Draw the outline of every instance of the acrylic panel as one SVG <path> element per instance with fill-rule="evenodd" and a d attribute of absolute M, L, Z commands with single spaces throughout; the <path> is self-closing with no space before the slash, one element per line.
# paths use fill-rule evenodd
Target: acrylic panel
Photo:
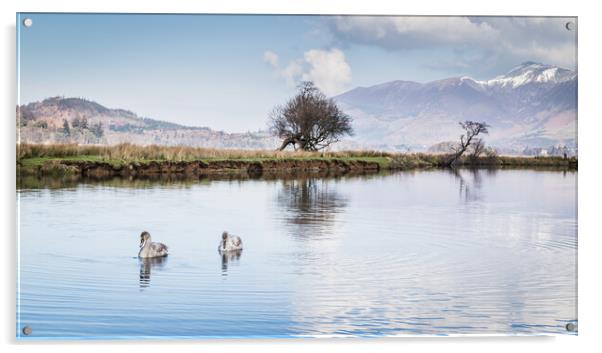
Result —
<path fill-rule="evenodd" d="M 16 336 L 20 339 L 151 339 L 385 337 L 469 335 L 577 335 L 577 17 L 343 16 L 160 14 L 17 13 L 17 92 L 16 121 L 18 240 Z"/>

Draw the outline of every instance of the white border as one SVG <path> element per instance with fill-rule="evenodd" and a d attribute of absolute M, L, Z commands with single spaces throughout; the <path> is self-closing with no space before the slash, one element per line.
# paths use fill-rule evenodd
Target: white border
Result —
<path fill-rule="evenodd" d="M 479 352 L 504 352 L 517 349 L 544 350 L 548 352 L 572 352 L 591 351 L 601 346 L 597 336 L 602 318 L 599 302 L 602 298 L 599 270 L 602 233 L 597 223 L 600 196 L 602 150 L 598 142 L 602 133 L 602 118 L 600 93 L 602 59 L 600 55 L 601 12 L 594 7 L 595 1 L 527 2 L 523 0 L 485 1 L 464 0 L 438 1 L 423 0 L 410 2 L 375 0 L 366 1 L 324 0 L 287 1 L 281 0 L 214 0 L 206 1 L 180 0 L 163 1 L 151 0 L 86 1 L 64 0 L 2 0 L 1 5 L 2 37 L 1 56 L 3 75 L 0 97 L 3 109 L 2 153 L 4 165 L 1 172 L 2 198 L 2 254 L 3 272 L 1 333 L 4 351 L 80 352 L 83 348 L 95 353 L 107 350 L 130 351 L 143 347 L 148 352 L 182 351 L 187 352 L 203 350 L 234 352 L 242 350 L 254 352 L 276 352 L 321 351 L 360 352 L 377 348 L 385 352 L 408 350 Z M 579 337 L 463 337 L 441 338 L 359 339 L 322 339 L 246 340 L 113 342 L 15 342 L 15 266 L 16 262 L 15 209 L 15 125 L 14 111 L 16 101 L 15 44 L 15 15 L 17 11 L 80 12 L 217 13 L 379 14 L 423 15 L 532 15 L 579 16 L 579 206 Z"/>

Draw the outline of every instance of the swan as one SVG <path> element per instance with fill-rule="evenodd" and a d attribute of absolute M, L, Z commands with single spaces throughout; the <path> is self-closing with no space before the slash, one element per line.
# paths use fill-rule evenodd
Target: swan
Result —
<path fill-rule="evenodd" d="M 242 241 L 240 237 L 235 235 L 231 235 L 227 233 L 229 232 L 224 231 L 222 234 L 222 239 L 218 247 L 218 251 L 220 252 L 233 251 L 237 251 L 242 250 Z"/>
<path fill-rule="evenodd" d="M 168 255 L 168 247 L 164 244 L 156 242 L 151 242 L 151 235 L 145 231 L 140 234 L 140 250 L 138 256 L 141 258 L 150 258 L 166 256 Z"/>

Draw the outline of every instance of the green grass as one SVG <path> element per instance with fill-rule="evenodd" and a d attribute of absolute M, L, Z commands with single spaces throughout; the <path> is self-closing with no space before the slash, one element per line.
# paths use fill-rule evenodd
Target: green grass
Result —
<path fill-rule="evenodd" d="M 23 158 L 18 160 L 22 166 L 40 166 L 47 162 L 52 161 L 60 161 L 89 162 L 95 162 L 104 161 L 103 157 L 97 156 L 79 156 L 75 157 L 43 157 Z"/>

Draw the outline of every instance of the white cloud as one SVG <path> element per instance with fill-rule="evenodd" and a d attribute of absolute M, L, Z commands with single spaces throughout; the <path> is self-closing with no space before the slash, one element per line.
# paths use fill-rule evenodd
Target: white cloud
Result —
<path fill-rule="evenodd" d="M 275 67 L 279 66 L 278 65 L 279 58 L 277 54 L 269 50 L 264 53 L 264 61 L 270 64 L 271 66 Z"/>
<path fill-rule="evenodd" d="M 373 16 L 338 16 L 329 20 L 329 26 L 335 38 L 335 43 L 346 45 L 351 43 L 378 46 L 390 50 L 441 49 L 452 49 L 456 56 L 453 60 L 459 67 L 463 62 L 467 65 L 474 65 L 467 57 L 474 61 L 475 56 L 483 62 L 518 62 L 532 60 L 571 68 L 575 67 L 576 39 L 576 31 L 566 31 L 565 24 L 569 21 L 574 21 L 574 18 L 526 17 L 414 17 L 392 16 L 385 17 Z"/>
<path fill-rule="evenodd" d="M 303 60 L 296 60 L 290 62 L 285 68 L 277 70 L 282 78 L 284 78 L 288 84 L 292 86 L 296 84 L 299 80 L 299 79 L 303 74 Z"/>
<path fill-rule="evenodd" d="M 305 52 L 304 59 L 309 65 L 308 71 L 303 73 L 302 78 L 305 81 L 312 81 L 328 95 L 333 95 L 342 92 L 350 84 L 352 79 L 351 68 L 345 60 L 344 52 L 336 48 L 328 51 L 313 49 Z"/>
<path fill-rule="evenodd" d="M 374 44 L 393 49 L 403 48 L 408 49 L 429 46 L 436 44 L 459 44 L 476 41 L 486 41 L 498 36 L 497 30 L 486 23 L 475 23 L 464 17 L 389 17 L 367 16 L 340 16 L 335 18 L 334 28 L 339 35 L 350 40 L 370 44 Z"/>
<path fill-rule="evenodd" d="M 328 50 L 312 49 L 305 52 L 303 58 L 290 61 L 288 65 L 283 68 L 279 66 L 278 59 L 278 55 L 270 51 L 264 52 L 264 60 L 273 67 L 277 75 L 285 80 L 289 85 L 293 85 L 301 81 L 313 81 L 316 86 L 328 96 L 332 96 L 342 92 L 350 86 L 352 79 L 352 73 L 351 68 L 346 61 L 344 53 L 336 48 Z"/>

